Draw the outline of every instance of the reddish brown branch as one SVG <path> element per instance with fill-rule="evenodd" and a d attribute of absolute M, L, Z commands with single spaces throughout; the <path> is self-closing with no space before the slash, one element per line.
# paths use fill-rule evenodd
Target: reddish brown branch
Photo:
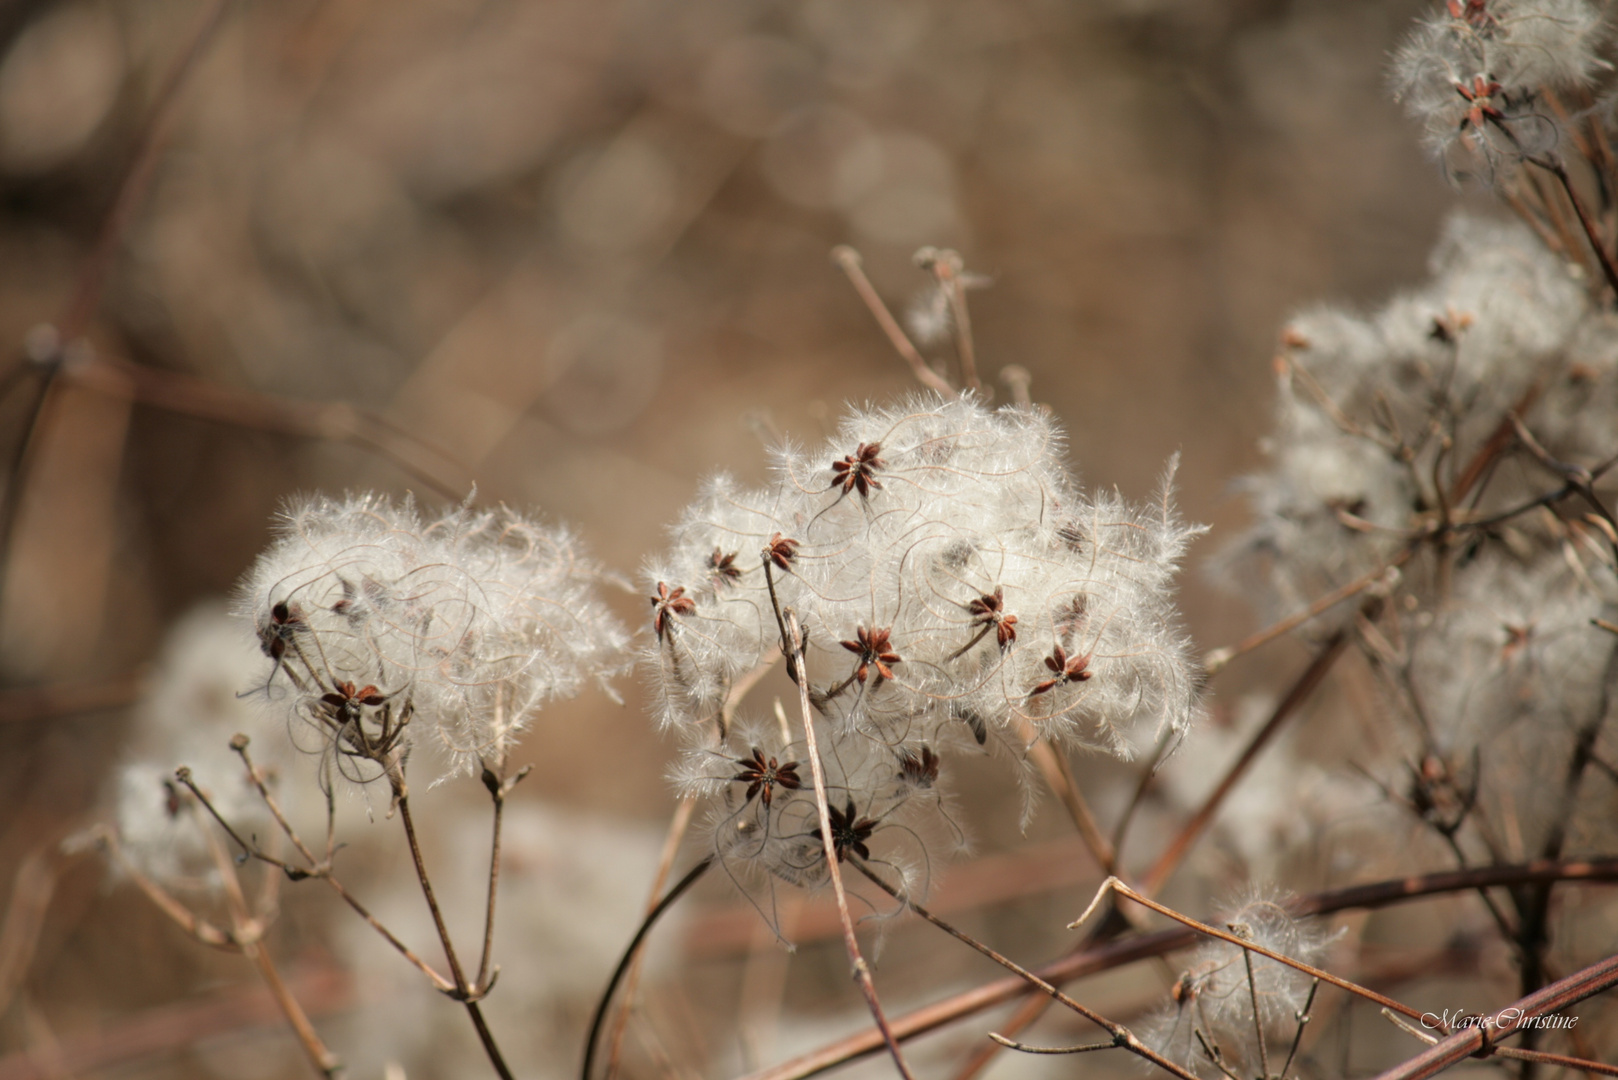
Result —
<path fill-rule="evenodd" d="M 1617 858 L 1528 863 L 1405 877 L 1317 893 L 1294 901 L 1288 909 L 1299 915 L 1314 915 L 1352 909 L 1370 909 L 1441 894 L 1483 887 L 1550 881 L 1618 882 Z M 1085 948 L 1032 971 L 1041 979 L 1058 986 L 1076 979 L 1188 948 L 1196 941 L 1195 931 L 1181 927 Z M 996 980 L 897 1017 L 890 1022 L 893 1033 L 900 1042 L 927 1033 L 1031 992 L 1023 979 L 1013 977 Z M 799 1080 L 883 1050 L 884 1044 L 874 1031 L 865 1031 L 749 1076 L 746 1080 Z"/>
<path fill-rule="evenodd" d="M 1618 984 L 1618 954 L 1554 983 L 1492 1014 L 1493 1027 L 1468 1026 L 1446 1037 L 1424 1052 L 1379 1075 L 1375 1080 L 1423 1080 L 1470 1058 L 1489 1056 L 1496 1042 L 1519 1031 L 1531 1030 L 1533 1020 L 1554 1015 L 1577 1003 Z"/>

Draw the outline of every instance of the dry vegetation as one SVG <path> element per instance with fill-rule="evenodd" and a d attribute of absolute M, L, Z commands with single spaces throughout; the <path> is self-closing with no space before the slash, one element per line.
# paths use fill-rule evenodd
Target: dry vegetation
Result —
<path fill-rule="evenodd" d="M 1618 452 L 1618 233 L 1609 16 L 1581 0 L 930 2 L 692 0 L 299 2 L 22 0 L 0 8 L 0 341 L 0 450 L 0 1078 L 104 1076 L 578 1076 L 594 1014 L 590 1076 L 1067 1075 L 1426 1077 L 1443 1065 L 1536 1077 L 1612 1072 L 1618 1031 L 1601 989 L 1617 979 L 1618 746 L 1608 718 L 1618 666 L 1612 464 Z M 1492 1043 L 1460 1021 L 1533 995 L 1576 1023 Z M 671 901 L 598 1012 L 612 970 L 657 896 Z"/>

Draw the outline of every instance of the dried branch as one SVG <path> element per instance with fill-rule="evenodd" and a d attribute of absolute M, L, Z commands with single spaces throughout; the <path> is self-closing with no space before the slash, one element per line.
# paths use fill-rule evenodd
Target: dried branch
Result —
<path fill-rule="evenodd" d="M 947 399 L 957 397 L 958 393 L 946 380 L 930 367 L 889 311 L 864 273 L 860 253 L 845 245 L 840 245 L 832 250 L 832 258 L 843 270 L 893 346 L 910 367 L 918 381 Z"/>

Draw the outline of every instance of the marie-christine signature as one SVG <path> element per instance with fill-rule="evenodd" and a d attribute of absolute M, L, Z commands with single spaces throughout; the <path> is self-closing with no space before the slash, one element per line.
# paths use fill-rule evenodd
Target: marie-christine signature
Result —
<path fill-rule="evenodd" d="M 1526 1015 L 1522 1009 L 1509 1007 L 1492 1014 L 1480 1014 L 1447 1009 L 1440 1013 L 1426 1012 L 1419 1018 L 1422 1026 L 1429 1029 L 1443 1028 L 1451 1031 L 1472 1027 L 1481 1027 L 1487 1029 L 1515 1030 L 1528 1028 L 1547 1029 L 1570 1029 L 1576 1026 L 1580 1017 L 1572 1015 L 1547 1014 L 1543 1015 Z"/>

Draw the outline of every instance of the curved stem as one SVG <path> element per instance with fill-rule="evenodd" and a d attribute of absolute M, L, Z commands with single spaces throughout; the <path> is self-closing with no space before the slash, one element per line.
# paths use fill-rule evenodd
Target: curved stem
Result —
<path fill-rule="evenodd" d="M 711 856 L 699 862 L 679 880 L 659 902 L 649 910 L 621 957 L 597 1005 L 587 1037 L 580 1076 L 582 1080 L 589 1080 L 595 1059 L 596 1045 L 612 999 L 621 981 L 639 952 L 641 944 L 660 917 L 711 867 L 713 860 Z"/>

